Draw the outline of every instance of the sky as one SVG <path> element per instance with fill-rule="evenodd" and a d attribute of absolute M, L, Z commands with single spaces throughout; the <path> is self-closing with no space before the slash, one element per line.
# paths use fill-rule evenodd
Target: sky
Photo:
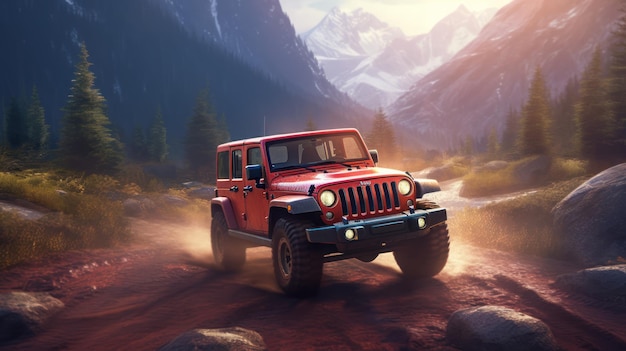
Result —
<path fill-rule="evenodd" d="M 471 11 L 479 11 L 494 7 L 502 7 L 513 0 L 387 0 L 280 0 L 283 11 L 287 13 L 298 34 L 302 33 L 310 29 L 320 22 L 327 13 L 334 7 L 338 7 L 345 11 L 350 11 L 360 8 L 375 15 L 383 21 L 392 26 L 401 28 L 406 35 L 413 35 L 427 33 L 437 22 L 463 4 Z"/>

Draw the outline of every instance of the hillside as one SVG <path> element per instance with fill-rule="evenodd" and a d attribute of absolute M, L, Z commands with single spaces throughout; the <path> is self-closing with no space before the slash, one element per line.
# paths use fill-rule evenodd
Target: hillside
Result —
<path fill-rule="evenodd" d="M 393 122 L 422 144 L 437 148 L 454 148 L 468 136 L 477 139 L 485 137 L 492 127 L 503 130 L 506 117 L 511 108 L 518 109 L 525 100 L 533 73 L 537 67 L 541 68 L 553 97 L 560 94 L 569 80 L 581 74 L 596 47 L 606 48 L 616 21 L 622 14 L 618 0 L 583 0 L 574 2 L 567 0 L 515 0 L 498 12 L 494 18 L 481 32 L 477 38 L 457 54 L 453 59 L 424 77 L 390 107 L 389 114 Z"/>
<path fill-rule="evenodd" d="M 168 140 L 175 154 L 179 150 L 196 97 L 201 89 L 209 88 L 218 114 L 225 117 L 233 138 L 261 135 L 265 131 L 269 133 L 304 129 L 307 117 L 315 116 L 318 126 L 345 126 L 360 113 L 338 99 L 294 89 L 245 62 L 221 46 L 192 34 L 178 23 L 171 14 L 151 0 L 135 0 L 108 2 L 81 0 L 55 0 L 45 1 L 11 0 L 0 2 L 0 47 L 5 48 L 0 58 L 3 78 L 0 82 L 0 99 L 6 107 L 12 97 L 22 98 L 28 97 L 33 86 L 37 86 L 54 138 L 58 135 L 63 106 L 66 102 L 81 41 L 86 44 L 96 77 L 96 86 L 107 100 L 108 114 L 117 133 L 122 136 L 128 135 L 134 126 L 146 127 L 160 106 L 168 132 Z"/>

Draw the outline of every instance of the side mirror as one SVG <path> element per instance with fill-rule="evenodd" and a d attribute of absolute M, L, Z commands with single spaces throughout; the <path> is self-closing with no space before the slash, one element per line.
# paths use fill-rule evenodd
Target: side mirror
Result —
<path fill-rule="evenodd" d="M 373 150 L 369 150 L 369 153 L 375 164 L 377 164 L 379 161 L 378 151 L 375 149 L 371 149 Z"/>
<path fill-rule="evenodd" d="M 255 186 L 258 188 L 265 188 L 265 184 L 260 182 L 260 181 L 263 177 L 263 169 L 262 165 L 257 164 L 255 165 L 250 165 L 246 166 L 246 174 L 247 180 L 255 180 Z"/>

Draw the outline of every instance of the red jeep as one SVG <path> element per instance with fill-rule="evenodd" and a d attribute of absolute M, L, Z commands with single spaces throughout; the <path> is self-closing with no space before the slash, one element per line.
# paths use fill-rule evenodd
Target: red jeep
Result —
<path fill-rule="evenodd" d="M 216 196 L 212 201 L 211 243 L 216 263 L 223 269 L 233 271 L 241 269 L 246 260 L 246 248 L 257 246 L 271 247 L 274 270 L 277 283 L 287 294 L 299 296 L 315 294 L 320 285 L 324 263 L 351 258 L 369 262 L 375 259 L 380 253 L 391 252 L 404 275 L 413 278 L 431 277 L 439 273 L 446 264 L 449 248 L 446 210 L 422 198 L 423 194 L 441 190 L 435 180 L 415 180 L 409 173 L 377 167 L 378 155 L 375 150 L 368 151 L 357 129 L 336 129 L 262 137 L 231 142 L 217 147 L 217 183 Z"/>

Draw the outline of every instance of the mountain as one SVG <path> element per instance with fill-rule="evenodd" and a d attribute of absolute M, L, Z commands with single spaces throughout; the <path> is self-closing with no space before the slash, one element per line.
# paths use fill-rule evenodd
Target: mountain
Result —
<path fill-rule="evenodd" d="M 419 79 L 448 60 L 465 45 L 475 38 L 481 28 L 478 17 L 461 5 L 458 9 L 437 23 L 429 33 L 412 37 L 405 36 L 400 29 L 391 27 L 377 19 L 374 15 L 358 10 L 347 13 L 335 8 L 313 29 L 303 34 L 303 38 L 324 69 L 329 80 L 354 99 L 367 107 L 374 108 L 385 107 L 402 95 Z"/>
<path fill-rule="evenodd" d="M 7 0 L 0 3 L 0 46 L 3 50 L 0 60 L 0 103 L 5 109 L 12 97 L 24 98 L 30 96 L 31 89 L 36 86 L 54 135 L 58 136 L 63 107 L 66 103 L 81 42 L 85 43 L 90 55 L 91 68 L 96 77 L 95 84 L 107 101 L 107 113 L 117 134 L 128 135 L 134 127 L 146 127 L 160 107 L 168 133 L 168 141 L 174 152 L 182 148 L 187 123 L 199 92 L 208 88 L 218 114 L 226 119 L 232 138 L 238 138 L 304 129 L 308 118 L 314 118 L 318 127 L 351 126 L 361 112 L 342 100 L 344 96 L 325 89 L 324 83 L 313 78 L 312 68 L 301 62 L 293 64 L 310 70 L 301 74 L 293 67 L 291 72 L 302 80 L 300 89 L 254 66 L 220 44 L 192 33 L 156 0 L 99 1 L 93 0 Z M 291 49 L 299 46 L 294 33 L 291 47 L 283 40 L 284 50 L 276 49 L 275 57 L 287 66 Z M 285 17 L 278 16 L 261 20 L 276 23 L 276 28 L 290 22 Z M 225 18 L 221 29 L 223 37 L 238 29 L 227 25 Z M 282 13 L 278 0 L 263 2 L 275 5 L 275 11 Z M 231 1 L 220 1 L 216 6 L 228 5 Z M 250 23 L 248 32 L 254 32 L 253 26 L 260 23 Z M 237 17 L 236 12 L 227 15 Z"/>
<path fill-rule="evenodd" d="M 187 0 L 183 1 L 163 0 L 152 0 L 157 2 L 185 28 L 191 33 L 217 44 L 260 71 L 272 79 L 280 82 L 289 88 L 311 95 L 327 97 L 337 101 L 348 103 L 347 97 L 329 83 L 315 58 L 301 39 L 297 36 L 288 16 L 283 12 L 278 0 L 251 0 L 243 1 L 221 0 Z"/>
<path fill-rule="evenodd" d="M 478 37 L 463 49 L 451 60 L 424 77 L 390 107 L 388 113 L 392 122 L 422 144 L 435 148 L 455 148 L 465 137 L 481 138 L 486 136 L 493 126 L 502 131 L 509 108 L 518 109 L 525 100 L 533 73 L 537 67 L 541 68 L 553 97 L 563 90 L 569 79 L 582 73 L 596 47 L 605 48 L 616 21 L 622 14 L 619 0 L 515 0 L 498 12 L 492 20 L 480 33 Z"/>

